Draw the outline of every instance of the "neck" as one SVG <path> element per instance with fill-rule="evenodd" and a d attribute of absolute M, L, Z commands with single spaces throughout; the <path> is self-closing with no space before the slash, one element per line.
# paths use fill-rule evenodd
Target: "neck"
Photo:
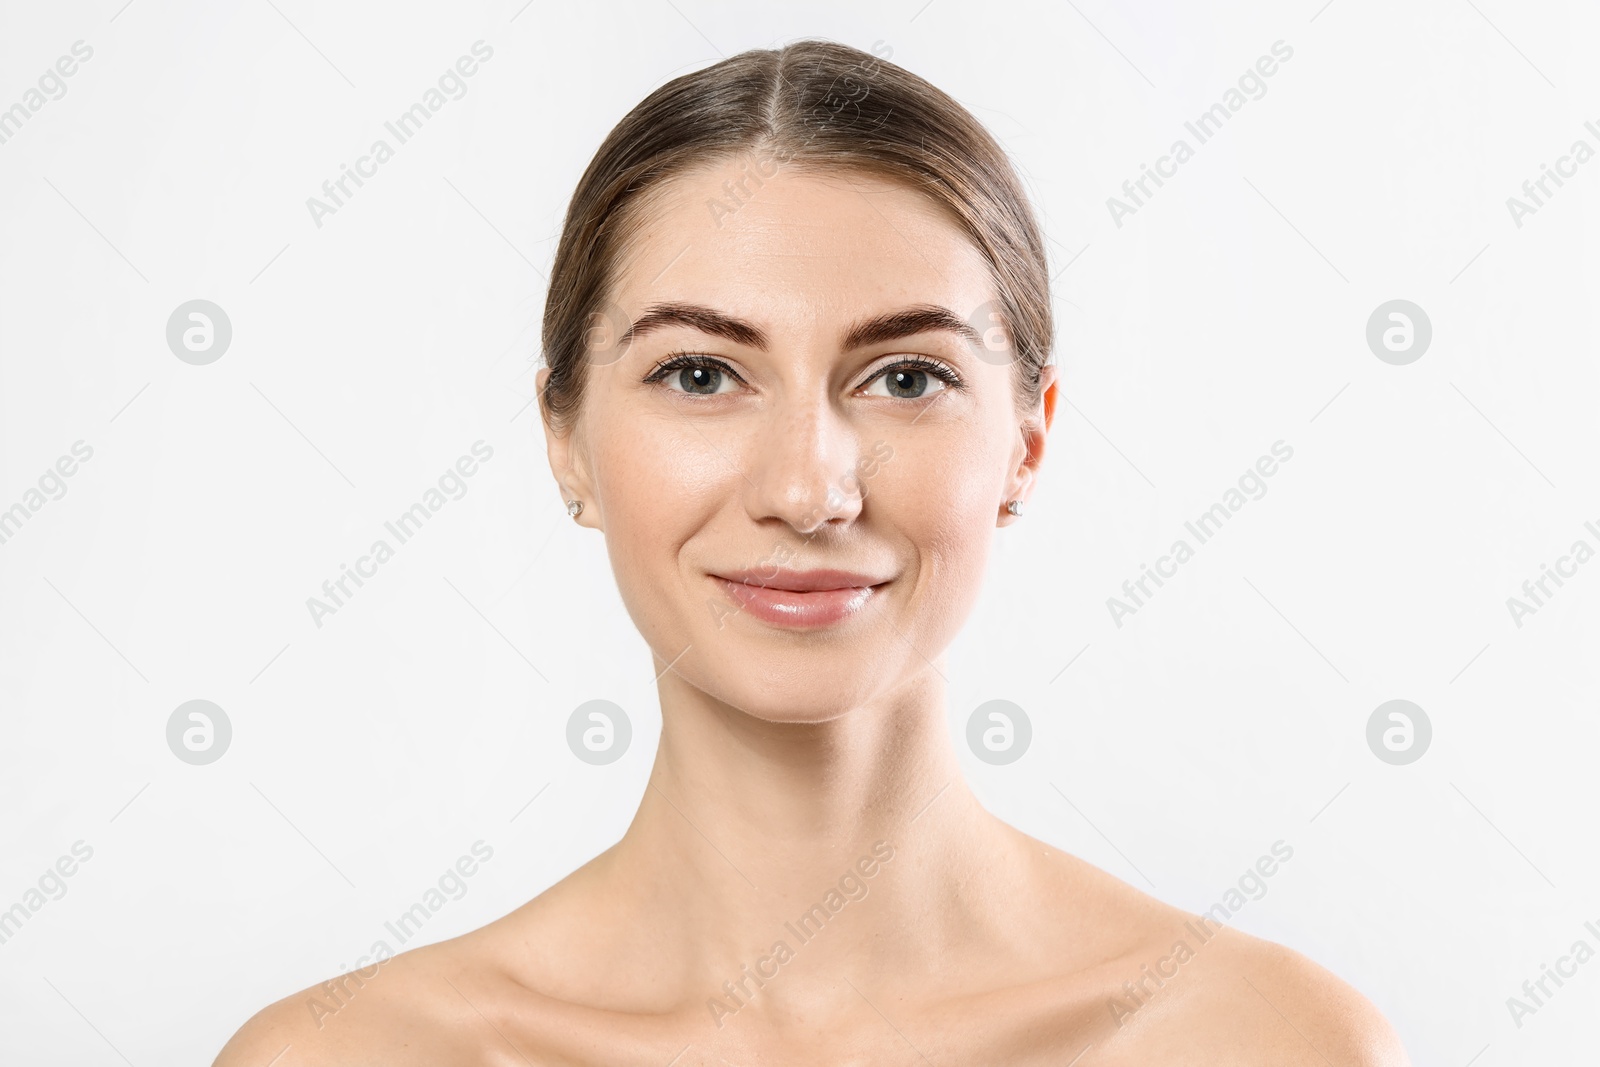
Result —
<path fill-rule="evenodd" d="M 1002 885 L 1015 839 L 967 788 L 949 738 L 942 679 L 930 669 L 879 699 L 821 724 L 762 721 L 716 700 L 669 671 L 660 680 L 663 728 L 649 784 L 630 829 L 606 857 L 609 881 L 655 917 L 654 928 L 673 931 L 674 955 L 712 976 L 732 972 L 781 940 L 796 950 L 816 929 L 794 924 L 816 904 L 831 902 L 842 921 L 816 943 L 828 942 L 827 955 L 883 938 L 872 948 L 876 963 L 914 966 L 954 939 L 972 935 L 975 910 L 987 909 L 988 887 Z"/>

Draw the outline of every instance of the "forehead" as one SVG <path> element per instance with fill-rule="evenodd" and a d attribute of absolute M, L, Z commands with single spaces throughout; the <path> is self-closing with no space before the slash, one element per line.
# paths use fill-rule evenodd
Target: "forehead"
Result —
<path fill-rule="evenodd" d="M 615 289 L 618 301 L 631 315 L 649 303 L 677 300 L 699 303 L 775 324 L 846 320 L 890 306 L 924 303 L 942 304 L 964 318 L 992 296 L 988 264 L 960 226 L 934 199 L 898 182 L 854 171 L 819 172 L 744 154 L 687 172 L 663 183 L 643 206 L 633 242 L 620 266 Z"/>

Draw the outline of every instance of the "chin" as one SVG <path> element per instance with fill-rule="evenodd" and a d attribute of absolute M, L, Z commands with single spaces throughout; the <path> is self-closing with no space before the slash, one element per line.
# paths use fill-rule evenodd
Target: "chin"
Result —
<path fill-rule="evenodd" d="M 817 724 L 843 717 L 880 696 L 883 672 L 850 656 L 831 656 L 811 651 L 793 653 L 792 668 L 784 662 L 786 654 L 731 644 L 725 641 L 715 652 L 716 666 L 707 672 L 704 663 L 688 664 L 688 656 L 674 669 L 683 682 L 731 710 L 760 721 L 778 724 Z M 752 669 L 751 665 L 764 663 L 764 667 Z"/>
<path fill-rule="evenodd" d="M 888 605 L 879 605 L 839 623 L 800 628 L 769 624 L 746 612 L 723 610 L 721 626 L 696 618 L 690 609 L 677 605 L 655 617 L 671 616 L 676 623 L 645 632 L 662 665 L 673 658 L 665 649 L 690 649 L 671 670 L 677 681 L 750 718 L 770 723 L 819 724 L 843 717 L 860 708 L 881 702 L 931 669 L 906 662 L 905 638 L 897 635 L 891 621 L 874 614 Z M 885 674 L 886 663 L 898 669 L 897 675 Z"/>
<path fill-rule="evenodd" d="M 839 671 L 816 671 L 827 674 L 836 683 L 828 686 L 769 678 L 746 678 L 732 686 L 708 689 L 709 694 L 735 710 L 752 718 L 771 723 L 817 724 L 845 716 L 871 698 L 871 694 L 837 685 L 845 678 Z"/>
<path fill-rule="evenodd" d="M 896 702 L 898 692 L 937 679 L 937 674 L 917 660 L 918 671 L 902 659 L 903 645 L 891 635 L 887 643 L 867 638 L 845 649 L 771 651 L 747 646 L 727 647 L 714 678 L 689 676 L 692 684 L 720 702 L 749 717 L 769 723 L 818 724 L 844 718 L 866 707 L 887 707 Z M 886 675 L 884 663 L 896 664 L 903 673 Z M 761 663 L 766 667 L 751 670 L 749 665 Z"/>
<path fill-rule="evenodd" d="M 781 707 L 771 706 L 748 706 L 732 705 L 738 710 L 752 718 L 775 724 L 818 724 L 845 717 L 853 710 L 853 706 L 842 706 L 836 703 L 821 705 L 791 703 Z"/>

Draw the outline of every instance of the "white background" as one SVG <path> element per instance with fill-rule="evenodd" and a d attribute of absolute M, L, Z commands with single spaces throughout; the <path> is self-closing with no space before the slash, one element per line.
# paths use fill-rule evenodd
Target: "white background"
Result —
<path fill-rule="evenodd" d="M 0 950 L 0 1062 L 39 1065 L 204 1063 L 258 1007 L 348 967 L 478 839 L 494 854 L 412 944 L 454 936 L 507 912 L 614 842 L 637 806 L 659 730 L 650 657 L 618 600 L 599 536 L 568 521 L 549 473 L 532 398 L 545 277 L 572 187 L 606 131 L 653 87 L 729 54 L 809 35 L 883 47 L 986 122 L 1018 162 L 1049 232 L 1065 387 L 1040 489 L 1022 522 L 1002 532 L 983 600 L 949 656 L 950 725 L 975 790 L 998 815 L 1183 908 L 1207 909 L 1279 838 L 1295 852 L 1235 923 L 1319 960 L 1381 1006 L 1419 1064 L 1569 1064 L 1594 1044 L 1600 961 L 1587 965 L 1519 1029 L 1505 1002 L 1600 919 L 1594 782 L 1600 561 L 1588 564 L 1518 628 L 1505 602 L 1600 520 L 1596 459 L 1597 159 L 1517 227 L 1505 202 L 1600 121 L 1593 5 L 1473 0 L 1254 2 L 901 3 L 313 4 L 304 1 L 11 3 L 0 28 L 0 109 L 13 105 L 79 39 L 94 55 L 0 150 L 0 509 L 11 507 L 80 439 L 94 455 L 0 550 L 0 910 L 14 904 L 79 839 L 94 854 Z M 425 529 L 319 629 L 305 604 L 481 438 L 495 454 Z M 1281 438 L 1294 458 L 1134 616 L 1115 626 L 1105 603 Z M 481 38 L 495 51 L 454 99 L 319 228 L 305 204 Z M 1105 205 L 1281 39 L 1294 51 L 1253 99 L 1120 228 Z M 995 697 L 1018 702 L 1033 720 L 1033 748 L 1010 768 L 978 762 L 962 740 L 971 709 Z M 595 697 L 617 701 L 634 721 L 633 747 L 609 767 L 579 763 L 563 740 L 568 714 Z M 1435 730 L 1422 760 L 1391 767 L 1367 749 L 1367 717 L 1392 697 L 1418 702 Z M 217 302 L 232 321 L 232 346 L 206 367 L 180 362 L 164 339 L 172 310 L 197 297 Z M 167 749 L 167 717 L 196 697 L 225 708 L 234 738 L 219 762 L 191 767 Z M 1380 362 L 1364 339 L 1369 314 L 1399 297 L 1427 311 L 1432 346 L 1409 366 Z"/>

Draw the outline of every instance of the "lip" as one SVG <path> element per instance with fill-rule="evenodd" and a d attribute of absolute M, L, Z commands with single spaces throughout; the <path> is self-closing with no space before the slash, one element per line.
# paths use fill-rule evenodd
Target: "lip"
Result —
<path fill-rule="evenodd" d="M 765 568 L 710 575 L 732 602 L 761 621 L 784 628 L 803 629 L 835 625 L 858 614 L 889 580 L 864 573 L 832 569 L 801 571 Z"/>

